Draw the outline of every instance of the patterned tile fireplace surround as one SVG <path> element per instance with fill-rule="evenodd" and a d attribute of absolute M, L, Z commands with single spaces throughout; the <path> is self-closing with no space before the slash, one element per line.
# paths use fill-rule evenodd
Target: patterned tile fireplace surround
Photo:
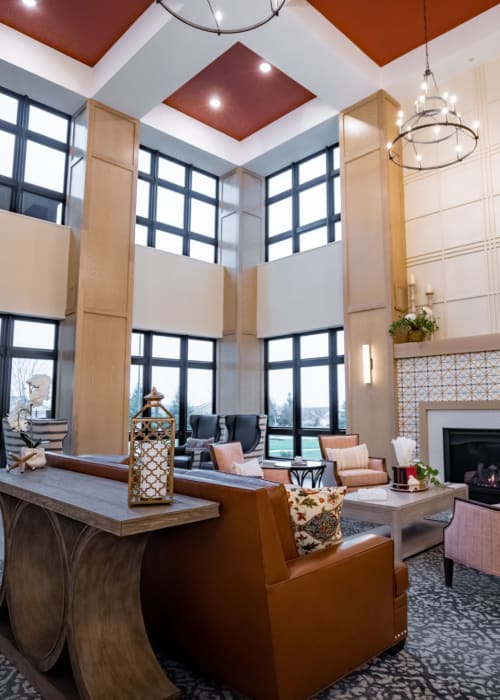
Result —
<path fill-rule="evenodd" d="M 417 442 L 417 455 L 440 470 L 440 476 L 444 480 L 442 431 L 444 427 L 476 428 L 500 428 L 500 334 L 459 339 L 450 339 L 395 345 L 396 371 L 396 394 L 399 435 L 412 438 Z"/>

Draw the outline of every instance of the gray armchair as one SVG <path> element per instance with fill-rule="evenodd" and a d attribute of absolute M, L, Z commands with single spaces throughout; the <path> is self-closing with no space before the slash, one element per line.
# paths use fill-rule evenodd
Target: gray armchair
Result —
<path fill-rule="evenodd" d="M 263 414 L 234 414 L 225 416 L 225 422 L 227 430 L 227 442 L 237 442 L 241 443 L 242 448 L 245 460 L 255 458 L 262 462 L 264 455 L 267 424 L 267 415 Z"/>
<path fill-rule="evenodd" d="M 190 421 L 192 431 L 191 436 L 187 439 L 185 444 L 175 448 L 174 461 L 174 466 L 180 468 L 188 469 L 211 468 L 211 461 L 208 446 L 209 442 L 225 441 L 226 429 L 223 417 L 216 414 L 191 414 Z"/>

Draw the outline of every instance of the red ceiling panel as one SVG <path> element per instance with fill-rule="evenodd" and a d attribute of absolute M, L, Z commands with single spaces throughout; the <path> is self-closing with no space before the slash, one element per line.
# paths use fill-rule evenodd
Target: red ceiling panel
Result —
<path fill-rule="evenodd" d="M 423 44 L 425 38 L 423 12 L 423 0 L 346 0 L 307 0 L 365 53 L 380 66 L 384 65 Z M 495 0 L 427 0 L 427 12 L 428 40 L 434 38 L 450 30 L 498 4 Z"/>
<path fill-rule="evenodd" d="M 39 0 L 36 8 L 29 8 L 22 4 L 21 0 L 0 0 L 0 22 L 5 24 L 69 56 L 90 66 L 94 66 L 109 49 L 152 3 L 154 0 Z"/>
<path fill-rule="evenodd" d="M 236 139 L 241 140 L 315 97 L 315 95 L 274 67 L 267 75 L 260 72 L 259 66 L 263 59 L 240 43 L 236 43 L 228 50 L 165 100 L 166 104 Z M 209 99 L 215 95 L 221 100 L 221 107 L 217 110 L 209 107 Z"/>

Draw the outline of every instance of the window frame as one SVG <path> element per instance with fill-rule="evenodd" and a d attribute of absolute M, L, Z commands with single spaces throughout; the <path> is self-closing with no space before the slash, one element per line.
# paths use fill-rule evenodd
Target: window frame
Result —
<path fill-rule="evenodd" d="M 327 243 L 335 242 L 335 228 L 337 223 L 341 222 L 341 206 L 339 213 L 335 213 L 334 182 L 336 177 L 340 177 L 340 168 L 334 168 L 334 151 L 339 148 L 339 143 L 335 143 L 285 167 L 265 177 L 265 261 L 269 262 L 269 250 L 271 245 L 291 239 L 292 243 L 292 255 L 300 252 L 300 239 L 301 235 L 325 226 L 327 230 Z M 299 204 L 300 194 L 322 183 L 326 183 L 326 217 L 303 225 L 299 225 L 300 209 Z M 269 235 L 269 207 L 274 204 L 283 200 L 292 196 L 292 229 L 272 236 Z M 326 173 L 299 185 L 299 166 L 323 154 L 326 156 Z M 273 196 L 269 196 L 269 180 L 291 169 L 292 179 L 292 184 L 290 188 Z"/>
<path fill-rule="evenodd" d="M 302 437 L 316 437 L 320 434 L 345 434 L 345 428 L 339 428 L 338 384 L 337 379 L 337 367 L 341 365 L 345 366 L 345 355 L 337 354 L 337 332 L 345 330 L 341 327 L 336 327 L 266 338 L 264 342 L 264 380 L 265 412 L 269 417 L 269 371 L 276 369 L 292 369 L 292 384 L 293 398 L 291 427 L 278 427 L 268 424 L 266 439 L 266 458 L 276 461 L 280 459 L 269 455 L 269 439 L 274 435 L 284 435 L 292 437 L 293 445 L 293 456 L 302 454 Z M 330 423 L 327 428 L 314 427 L 305 429 L 301 425 L 301 368 L 315 366 L 327 366 L 329 370 L 329 390 L 330 408 L 329 415 Z M 328 356 L 308 358 L 300 359 L 300 338 L 307 336 L 316 335 L 321 333 L 328 333 Z M 292 358 L 288 360 L 274 361 L 269 361 L 269 341 L 288 339 L 292 339 Z"/>
<path fill-rule="evenodd" d="M 192 240 L 212 246 L 214 250 L 213 262 L 218 263 L 219 223 L 219 206 L 220 178 L 212 173 L 179 160 L 168 155 L 141 145 L 140 150 L 149 153 L 151 161 L 151 170 L 149 174 L 138 170 L 138 180 L 143 180 L 149 182 L 149 192 L 148 213 L 147 217 L 136 215 L 136 224 L 147 227 L 147 246 L 156 248 L 156 230 L 180 236 L 182 240 L 182 255 L 190 257 L 190 245 Z M 184 195 L 184 203 L 183 224 L 181 228 L 157 220 L 158 187 L 160 187 Z M 214 236 L 212 237 L 190 231 L 191 198 L 214 206 L 215 213 L 214 220 Z M 159 177 L 159 164 L 161 157 L 185 168 L 185 181 L 183 186 Z M 195 172 L 209 177 L 215 180 L 216 191 L 214 199 L 192 189 L 192 179 Z"/>
<path fill-rule="evenodd" d="M 25 95 L 21 95 L 0 86 L 0 93 L 18 100 L 17 120 L 15 124 L 0 119 L 0 131 L 13 134 L 15 139 L 12 177 L 0 175 L 0 186 L 8 187 L 11 191 L 9 208 L 4 210 L 22 214 L 22 205 L 23 195 L 27 193 L 43 197 L 49 200 L 53 200 L 62 205 L 60 222 L 49 221 L 62 224 L 65 222 L 67 189 L 69 166 L 70 138 L 72 119 L 70 115 L 32 99 Z M 26 154 L 28 141 L 65 153 L 64 184 L 62 192 L 25 182 Z M 32 106 L 54 115 L 68 120 L 65 143 L 28 129 L 29 111 Z M 24 215 L 33 216 L 25 213 Z"/>
<path fill-rule="evenodd" d="M 39 360 L 53 360 L 54 366 L 52 381 L 52 397 L 50 411 L 53 417 L 55 413 L 57 386 L 58 353 L 60 322 L 56 319 L 52 319 L 1 313 L 0 318 L 0 410 L 2 417 L 7 416 L 10 406 L 10 393 L 12 373 L 12 360 L 18 358 L 25 358 Z M 54 346 L 52 350 L 31 348 L 13 345 L 14 333 L 14 326 L 16 321 L 22 321 L 51 324 L 54 328 Z M 0 431 L 0 466 L 5 466 L 5 458 L 3 440 L 3 431 Z"/>
<path fill-rule="evenodd" d="M 188 414 L 188 369 L 208 369 L 212 371 L 212 403 L 211 412 L 215 413 L 216 369 L 216 355 L 217 343 L 216 339 L 197 336 L 191 336 L 138 329 L 133 329 L 131 333 L 137 333 L 143 335 L 144 342 L 143 355 L 131 355 L 130 366 L 138 365 L 143 367 L 143 392 L 146 396 L 152 389 L 152 373 L 153 367 L 173 367 L 179 369 L 179 420 L 176 424 L 176 438 L 179 444 L 184 444 L 191 433 Z M 159 336 L 180 339 L 180 346 L 179 359 L 153 357 L 153 336 Z M 213 345 L 212 361 L 188 360 L 188 345 L 190 340 L 210 341 Z M 157 387 L 160 392 L 162 387 Z"/>

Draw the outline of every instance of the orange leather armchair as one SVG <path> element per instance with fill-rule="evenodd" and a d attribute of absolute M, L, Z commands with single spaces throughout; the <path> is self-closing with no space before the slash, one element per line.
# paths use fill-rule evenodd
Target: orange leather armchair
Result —
<path fill-rule="evenodd" d="M 358 488 L 385 485 L 390 481 L 386 470 L 385 458 L 381 458 L 369 457 L 367 468 L 340 469 L 335 461 L 331 459 L 327 451 L 329 448 L 340 449 L 359 445 L 359 434 L 338 435 L 319 435 L 318 437 L 321 453 L 324 460 L 332 462 L 335 481 L 337 484 L 346 486 L 348 492 L 356 491 Z M 328 484 L 326 473 L 322 483 Z"/>

